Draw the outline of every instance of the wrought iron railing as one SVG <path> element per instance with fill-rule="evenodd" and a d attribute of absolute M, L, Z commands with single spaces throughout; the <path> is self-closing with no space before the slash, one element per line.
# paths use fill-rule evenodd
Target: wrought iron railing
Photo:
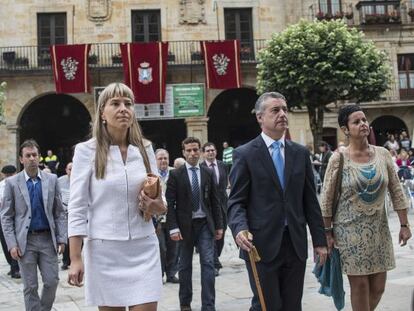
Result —
<path fill-rule="evenodd" d="M 350 26 L 380 25 L 382 24 L 387 26 L 394 24 L 414 24 L 414 0 L 407 0 L 404 4 L 398 0 L 382 0 L 373 1 L 365 0 L 354 3 L 341 1 L 337 0 L 329 5 L 328 6 L 326 1 L 319 0 L 310 5 L 307 12 L 302 16 L 309 20 L 327 20 L 340 19 Z"/>
<path fill-rule="evenodd" d="M 331 20 L 336 19 L 349 20 L 353 20 L 353 15 L 352 4 L 342 1 L 336 1 L 332 2 L 328 5 L 327 1 L 318 1 L 309 6 L 309 8 L 306 17 L 311 20 Z"/>
<path fill-rule="evenodd" d="M 361 1 L 356 4 L 356 8 L 359 12 L 360 23 L 364 25 L 394 24 L 401 24 L 401 14 L 400 1 Z"/>
<path fill-rule="evenodd" d="M 51 70 L 51 60 L 50 55 L 45 49 L 38 46 L 13 46 L 11 47 L 0 47 L 0 71 L 16 71 L 39 70 Z M 195 65 L 203 63 L 199 41 L 169 41 L 168 65 Z M 89 67 L 94 68 L 105 68 L 122 67 L 122 62 L 119 43 L 97 43 L 91 45 L 91 50 L 89 54 Z M 259 40 L 253 40 L 249 46 L 244 43 L 240 53 L 240 57 L 241 63 L 257 63 L 257 52 L 261 49 L 265 47 L 265 40 Z"/>

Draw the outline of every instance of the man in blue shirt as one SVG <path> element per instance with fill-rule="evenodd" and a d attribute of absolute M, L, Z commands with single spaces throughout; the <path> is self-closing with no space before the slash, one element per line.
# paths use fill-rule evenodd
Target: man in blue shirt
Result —
<path fill-rule="evenodd" d="M 19 147 L 20 161 L 25 169 L 18 174 L 7 179 L 2 203 L 1 220 L 3 231 L 11 257 L 18 261 L 24 286 L 23 290 L 26 310 L 51 310 L 53 305 L 59 280 L 58 275 L 58 253 L 63 253 L 67 239 L 67 219 L 63 208 L 56 175 L 43 172 L 39 170 L 39 145 L 33 140 L 27 140 Z M 44 285 L 39 299 L 38 286 L 37 269 L 38 265 Z"/>

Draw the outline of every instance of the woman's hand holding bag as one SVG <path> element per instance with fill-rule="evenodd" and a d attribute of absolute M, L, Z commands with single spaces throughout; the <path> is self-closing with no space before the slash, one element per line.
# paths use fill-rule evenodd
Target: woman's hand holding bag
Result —
<path fill-rule="evenodd" d="M 140 199 L 139 208 L 143 213 L 145 221 L 150 221 L 153 215 L 159 215 L 165 213 L 167 209 L 162 198 L 162 195 L 160 178 L 154 174 L 148 173 L 147 178 L 141 191 L 139 201 Z"/>

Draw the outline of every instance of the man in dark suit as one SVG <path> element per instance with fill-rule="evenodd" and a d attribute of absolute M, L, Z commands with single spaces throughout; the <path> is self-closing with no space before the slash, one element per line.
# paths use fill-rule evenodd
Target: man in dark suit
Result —
<path fill-rule="evenodd" d="M 262 130 L 261 135 L 235 150 L 233 156 L 233 165 L 230 175 L 231 191 L 228 204 L 228 224 L 231 229 L 237 243 L 241 248 L 240 257 L 245 260 L 253 295 L 250 311 L 261 310 L 257 292 L 247 252 L 251 251 L 253 244 L 257 249 L 262 260 L 256 264 L 267 310 L 276 311 L 300 311 L 307 254 L 307 238 L 306 223 L 309 227 L 314 248 L 322 263 L 326 260 L 327 254 L 326 241 L 321 213 L 316 195 L 309 153 L 305 147 L 285 139 L 285 132 L 288 127 L 287 106 L 284 96 L 273 91 L 260 96 L 255 105 L 256 116 Z"/>
<path fill-rule="evenodd" d="M 223 220 L 223 235 L 221 239 L 215 241 L 215 260 L 214 264 L 215 268 L 215 275 L 218 276 L 219 274 L 219 270 L 223 267 L 219 260 L 222 250 L 224 246 L 224 241 L 225 231 L 227 226 L 226 217 L 228 196 L 227 194 L 228 176 L 227 169 L 224 163 L 216 159 L 217 155 L 217 150 L 215 144 L 211 142 L 206 142 L 202 148 L 203 154 L 205 161 L 200 164 L 206 167 L 212 171 L 216 181 L 221 209 Z"/>
<path fill-rule="evenodd" d="M 320 159 L 320 167 L 319 171 L 321 182 L 323 183 L 325 175 L 326 170 L 329 162 L 330 157 L 333 155 L 333 152 L 331 151 L 329 146 L 327 142 L 326 142 L 323 141 L 319 143 Z"/>
<path fill-rule="evenodd" d="M 186 160 L 185 164 L 179 168 L 171 171 L 167 183 L 166 198 L 168 205 L 167 221 L 169 226 L 171 240 L 180 241 L 179 252 L 179 298 L 182 311 L 191 311 L 192 291 L 192 259 L 195 245 L 199 252 L 201 268 L 201 290 L 202 311 L 215 311 L 215 283 L 214 260 L 214 240 L 222 239 L 223 231 L 222 218 L 215 179 L 211 170 L 199 165 L 201 150 L 201 143 L 197 138 L 189 137 L 182 142 L 183 154 Z"/>

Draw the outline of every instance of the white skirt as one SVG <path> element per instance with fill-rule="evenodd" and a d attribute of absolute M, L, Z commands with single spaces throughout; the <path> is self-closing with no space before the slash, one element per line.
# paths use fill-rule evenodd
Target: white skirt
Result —
<path fill-rule="evenodd" d="M 121 241 L 115 240 L 85 239 L 84 252 L 85 276 L 85 296 L 86 304 L 90 306 L 131 306 L 146 303 L 159 301 L 161 295 L 162 281 L 159 247 L 158 240 L 155 233 L 140 239 Z"/>

